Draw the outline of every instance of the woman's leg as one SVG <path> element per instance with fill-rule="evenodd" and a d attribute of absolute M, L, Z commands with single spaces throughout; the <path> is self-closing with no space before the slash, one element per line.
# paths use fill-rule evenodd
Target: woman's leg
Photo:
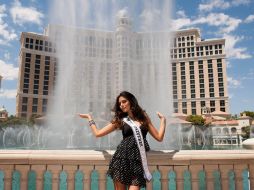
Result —
<path fill-rule="evenodd" d="M 139 186 L 135 186 L 131 185 L 132 186 L 129 186 L 128 190 L 140 190 L 140 187 Z"/>
<path fill-rule="evenodd" d="M 126 190 L 126 185 L 125 185 L 118 181 L 114 181 L 114 186 L 115 190 Z"/>

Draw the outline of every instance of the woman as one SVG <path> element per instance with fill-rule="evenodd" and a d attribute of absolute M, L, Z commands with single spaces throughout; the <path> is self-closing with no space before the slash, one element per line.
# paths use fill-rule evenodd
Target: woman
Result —
<path fill-rule="evenodd" d="M 166 123 L 166 119 L 161 113 L 157 112 L 157 114 L 160 120 L 160 127 L 159 131 L 155 128 L 145 111 L 140 107 L 137 100 L 134 95 L 126 91 L 122 91 L 118 96 L 115 103 L 114 110 L 115 114 L 113 119 L 110 124 L 107 125 L 101 129 L 97 129 L 96 125 L 92 118 L 91 114 L 79 114 L 80 117 L 88 120 L 93 133 L 97 137 L 101 137 L 108 134 L 117 129 L 122 130 L 123 139 L 117 148 L 113 156 L 109 165 L 108 175 L 112 177 L 114 184 L 115 190 L 126 190 L 126 186 L 130 190 L 140 190 L 140 188 L 146 186 L 146 180 L 144 176 L 144 163 L 143 159 L 141 155 L 140 147 L 139 143 L 136 142 L 137 138 L 135 131 L 128 123 L 124 122 L 128 120 L 133 122 L 134 126 L 139 127 L 140 131 L 141 131 L 144 145 L 146 152 L 150 149 L 147 141 L 146 136 L 148 132 L 158 141 L 162 141 L 164 136 Z"/>

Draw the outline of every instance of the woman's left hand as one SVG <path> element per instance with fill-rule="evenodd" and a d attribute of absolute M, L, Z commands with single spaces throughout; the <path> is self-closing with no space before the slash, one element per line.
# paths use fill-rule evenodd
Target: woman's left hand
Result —
<path fill-rule="evenodd" d="M 165 116 L 159 112 L 157 112 L 157 114 L 159 118 L 160 119 L 164 119 L 165 121 Z"/>

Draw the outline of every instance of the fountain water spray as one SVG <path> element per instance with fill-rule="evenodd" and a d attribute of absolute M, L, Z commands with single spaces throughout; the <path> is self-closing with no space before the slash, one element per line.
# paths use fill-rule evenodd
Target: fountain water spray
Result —
<path fill-rule="evenodd" d="M 77 113 L 92 113 L 99 128 L 103 126 L 112 118 L 110 111 L 114 104 L 115 98 L 121 91 L 125 90 L 129 91 L 135 95 L 143 108 L 147 111 L 156 125 L 159 126 L 159 120 L 156 115 L 156 111 L 160 111 L 167 116 L 171 115 L 172 109 L 170 62 L 169 55 L 171 36 L 170 29 L 171 5 L 170 1 L 150 1 L 133 2 L 123 1 L 119 2 L 115 1 L 96 1 L 86 0 L 72 1 L 64 0 L 62 1 L 53 1 L 51 13 L 51 23 L 47 29 L 47 33 L 54 44 L 56 49 L 57 76 L 56 87 L 47 118 L 49 118 L 47 126 L 49 131 L 53 131 L 54 136 L 50 137 L 49 142 L 49 146 L 56 147 L 60 146 L 83 147 L 95 149 L 110 149 L 115 147 L 119 143 L 112 143 L 112 139 L 117 142 L 122 138 L 120 133 L 114 133 L 109 137 L 104 137 L 98 140 L 93 137 L 89 128 L 86 122 L 77 117 Z M 166 149 L 170 148 L 169 139 L 173 136 L 169 126 L 165 136 L 164 143 L 160 144 L 150 139 L 153 148 L 158 149 Z"/>

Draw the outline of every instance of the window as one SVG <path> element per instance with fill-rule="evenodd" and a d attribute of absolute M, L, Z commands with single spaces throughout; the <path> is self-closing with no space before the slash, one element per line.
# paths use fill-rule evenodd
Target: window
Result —
<path fill-rule="evenodd" d="M 47 105 L 47 99 L 43 99 L 43 105 Z"/>
<path fill-rule="evenodd" d="M 25 104 L 28 102 L 28 98 L 27 97 L 23 97 L 22 99 L 22 103 Z"/>
<path fill-rule="evenodd" d="M 220 100 L 220 106 L 225 106 L 225 100 Z"/>
<path fill-rule="evenodd" d="M 187 114 L 187 109 L 182 109 L 182 113 Z"/>
<path fill-rule="evenodd" d="M 218 73 L 218 77 L 223 77 L 223 73 Z"/>
<path fill-rule="evenodd" d="M 211 101 L 210 102 L 210 107 L 214 107 L 215 105 L 215 101 L 213 100 Z"/>
<path fill-rule="evenodd" d="M 26 112 L 27 110 L 27 105 L 22 105 L 22 112 Z"/>
<path fill-rule="evenodd" d="M 33 98 L 33 105 L 37 105 L 38 103 L 38 98 Z"/>
<path fill-rule="evenodd" d="M 225 112 L 225 108 L 222 108 L 221 106 L 220 111 L 221 111 Z"/>
<path fill-rule="evenodd" d="M 33 113 L 37 112 L 37 106 L 32 106 L 32 111 Z"/>

